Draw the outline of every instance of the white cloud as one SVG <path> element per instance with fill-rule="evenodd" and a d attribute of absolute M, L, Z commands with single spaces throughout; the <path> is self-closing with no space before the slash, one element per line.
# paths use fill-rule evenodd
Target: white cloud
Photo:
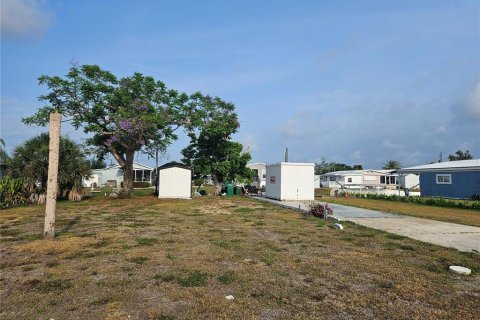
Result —
<path fill-rule="evenodd" d="M 480 82 L 478 82 L 473 90 L 470 95 L 467 102 L 467 110 L 470 111 L 470 114 L 478 119 L 480 119 Z"/>
<path fill-rule="evenodd" d="M 39 1 L 31 0 L 1 0 L 1 29 L 2 37 L 5 36 L 21 38 L 25 38 L 42 35 L 50 25 L 53 18 L 53 13 L 46 10 L 40 6 Z"/>
<path fill-rule="evenodd" d="M 403 147 L 402 145 L 393 143 L 390 139 L 386 138 L 388 139 L 384 139 L 382 143 L 382 146 L 388 149 L 399 150 L 399 149 L 403 149 Z"/>

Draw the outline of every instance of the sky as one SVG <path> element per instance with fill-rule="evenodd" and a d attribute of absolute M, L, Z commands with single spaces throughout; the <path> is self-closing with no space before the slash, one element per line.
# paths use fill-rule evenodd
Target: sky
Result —
<path fill-rule="evenodd" d="M 480 158 L 480 0 L 447 0 L 269 1 L 133 1 L 1 0 L 1 110 L 0 133 L 10 153 L 16 145 L 48 129 L 24 125 L 20 118 L 32 115 L 42 104 L 36 98 L 48 91 L 36 81 L 40 75 L 65 75 L 72 63 L 96 64 L 120 77 L 128 76 L 137 71 L 163 81 L 171 88 L 190 93 L 199 91 L 234 103 L 241 123 L 240 131 L 232 138 L 242 143 L 252 156 L 252 162 L 275 163 L 283 160 L 285 148 L 289 147 L 289 160 L 303 162 L 333 161 L 377 169 L 389 160 L 397 160 L 405 167 L 437 161 L 442 151 L 444 160 L 458 149 L 469 150 L 475 158 Z M 181 150 L 189 144 L 181 130 L 178 138 L 161 158 L 160 163 L 181 159 Z M 80 143 L 86 136 L 65 123 L 61 131 Z M 139 154 L 135 160 L 152 166 L 155 160 Z"/>

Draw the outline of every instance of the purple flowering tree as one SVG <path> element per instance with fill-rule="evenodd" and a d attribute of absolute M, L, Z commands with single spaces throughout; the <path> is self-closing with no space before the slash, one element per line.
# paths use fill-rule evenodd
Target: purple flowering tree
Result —
<path fill-rule="evenodd" d="M 133 192 L 133 162 L 135 152 L 153 153 L 156 149 L 163 150 L 176 138 L 175 131 L 180 125 L 192 129 L 201 118 L 195 115 L 200 111 L 197 106 L 189 103 L 189 96 L 174 90 L 167 89 L 164 83 L 153 78 L 136 73 L 129 77 L 119 79 L 111 73 L 95 65 L 85 65 L 81 66 L 73 66 L 65 77 L 51 76 L 44 75 L 39 78 L 39 83 L 48 87 L 49 93 L 39 97 L 40 101 L 48 102 L 46 106 L 39 109 L 36 114 L 22 120 L 28 124 L 47 125 L 49 114 L 53 111 L 59 112 L 65 117 L 70 120 L 75 128 L 82 128 L 90 137 L 86 142 L 91 146 L 95 147 L 100 154 L 111 154 L 122 168 L 124 173 L 124 186 L 122 192 L 122 196 L 131 196 Z"/>

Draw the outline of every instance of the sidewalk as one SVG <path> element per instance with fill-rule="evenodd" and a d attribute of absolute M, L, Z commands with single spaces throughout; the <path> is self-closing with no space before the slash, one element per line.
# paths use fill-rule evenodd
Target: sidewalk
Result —
<path fill-rule="evenodd" d="M 480 253 L 480 228 L 476 227 L 444 222 L 389 213 L 335 204 L 329 204 L 333 209 L 334 212 L 333 217 L 340 221 L 344 220 L 368 227 L 393 233 L 414 239 L 446 247 L 449 247 L 468 252 L 473 251 Z M 294 209 L 307 210 L 310 202 L 302 201 L 281 201 L 259 197 L 251 197 L 255 199 L 266 201 L 285 207 Z M 322 203 L 319 200 L 314 203 Z"/>

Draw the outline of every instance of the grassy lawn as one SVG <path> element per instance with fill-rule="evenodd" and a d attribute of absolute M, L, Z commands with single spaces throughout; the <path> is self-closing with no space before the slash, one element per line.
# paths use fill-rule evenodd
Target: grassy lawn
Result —
<path fill-rule="evenodd" d="M 334 197 L 326 196 L 316 198 L 317 200 L 327 202 L 358 207 L 386 212 L 396 213 L 423 218 L 468 225 L 480 227 L 480 211 L 475 210 L 439 207 L 393 201 L 371 199 Z"/>
<path fill-rule="evenodd" d="M 204 197 L 188 201 L 155 199 L 152 195 L 127 199 L 94 198 L 77 203 L 59 203 L 57 223 L 58 238 L 54 241 L 40 240 L 43 227 L 43 206 L 9 209 L 0 211 L 1 241 L 0 285 L 2 319 L 310 319 L 316 318 L 445 319 L 474 319 L 480 312 L 480 257 L 347 223 L 345 231 L 332 228 L 332 222 L 303 217 L 300 213 L 246 198 Z M 470 276 L 460 276 L 448 272 L 448 265 L 465 265 L 475 272 Z M 234 295 L 235 301 L 225 300 L 226 295 Z"/>

